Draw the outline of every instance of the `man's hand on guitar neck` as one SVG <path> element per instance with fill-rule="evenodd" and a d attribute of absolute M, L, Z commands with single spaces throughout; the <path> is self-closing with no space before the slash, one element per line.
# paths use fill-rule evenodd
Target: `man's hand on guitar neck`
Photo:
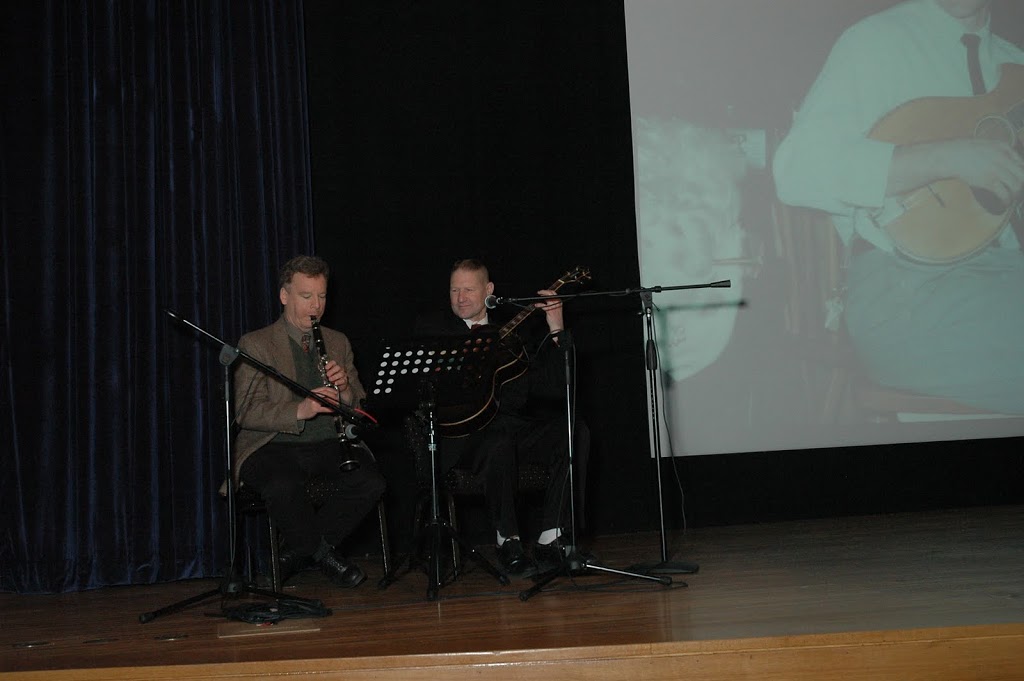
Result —
<path fill-rule="evenodd" d="M 1000 141 L 977 138 L 963 138 L 943 141 L 898 146 L 895 150 L 890 168 L 887 186 L 887 195 L 903 194 L 938 180 L 953 178 L 958 178 L 970 186 L 990 191 L 1006 206 L 1010 205 L 1024 188 L 1024 159 L 1015 149 Z"/>
<path fill-rule="evenodd" d="M 550 333 L 554 334 L 564 329 L 563 308 L 561 299 L 554 298 L 535 303 L 535 307 L 539 308 L 544 312 Z M 538 290 L 537 294 L 542 296 L 551 295 L 556 295 L 555 291 L 547 289 Z"/>

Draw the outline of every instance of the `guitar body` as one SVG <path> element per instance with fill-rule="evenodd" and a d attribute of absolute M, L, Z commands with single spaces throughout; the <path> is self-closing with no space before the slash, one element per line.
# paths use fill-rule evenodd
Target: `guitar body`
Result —
<path fill-rule="evenodd" d="M 981 190 L 977 191 L 958 179 L 937 180 L 900 198 L 904 212 L 883 227 L 901 253 L 916 261 L 934 264 L 948 264 L 967 258 L 984 249 L 997 238 L 1007 224 L 1015 205 L 1002 206 L 995 196 Z M 1018 144 L 1024 116 L 1024 66 L 1003 63 L 999 85 L 988 93 L 973 97 L 929 97 L 912 100 L 891 111 L 876 124 L 868 136 L 872 139 L 902 145 L 974 137 L 999 140 L 1013 146 Z"/>
<path fill-rule="evenodd" d="M 446 380 L 439 382 L 437 399 L 437 430 L 442 437 L 463 437 L 486 426 L 494 417 L 498 410 L 502 386 L 522 376 L 529 368 L 528 356 L 520 340 L 514 333 L 515 329 L 538 308 L 529 305 L 499 329 L 485 327 L 458 341 L 458 345 L 440 373 Z M 568 271 L 545 289 L 557 292 L 565 284 L 581 282 L 590 278 L 589 269 L 577 267 Z"/>
<path fill-rule="evenodd" d="M 472 364 L 458 376 L 457 382 L 449 382 L 440 389 L 437 402 L 438 423 L 437 428 L 440 436 L 450 438 L 463 437 L 490 424 L 497 412 L 501 387 L 525 374 L 529 366 L 527 355 L 515 336 L 502 340 L 493 329 L 473 333 L 463 344 L 463 353 L 473 353 Z"/>

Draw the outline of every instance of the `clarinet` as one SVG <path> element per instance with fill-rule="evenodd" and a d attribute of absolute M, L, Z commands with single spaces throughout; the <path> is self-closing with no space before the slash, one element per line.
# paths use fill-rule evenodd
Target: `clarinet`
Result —
<path fill-rule="evenodd" d="M 341 401 L 341 390 L 328 378 L 326 366 L 330 358 L 328 356 L 317 316 L 310 316 L 311 332 L 318 356 L 318 368 L 323 385 L 332 389 L 337 393 L 339 404 Z M 339 442 L 341 446 L 342 461 L 339 467 L 344 471 L 351 471 L 357 469 L 360 465 L 359 459 L 354 455 L 354 448 L 350 447 L 347 439 L 345 425 L 340 415 L 335 415 L 334 420 Z"/>

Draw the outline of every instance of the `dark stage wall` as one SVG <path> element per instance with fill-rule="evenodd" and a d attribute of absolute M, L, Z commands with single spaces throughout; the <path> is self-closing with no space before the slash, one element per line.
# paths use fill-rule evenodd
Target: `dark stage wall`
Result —
<path fill-rule="evenodd" d="M 576 264 L 591 267 L 591 290 L 621 290 L 638 285 L 625 37 L 622 3 L 539 3 L 525 7 L 486 3 L 361 3 L 306 0 L 306 16 L 317 250 L 334 266 L 327 323 L 347 332 L 354 342 L 364 377 L 381 338 L 406 337 L 417 311 L 446 306 L 447 272 L 455 258 L 477 256 L 489 263 L 499 295 L 530 295 Z M 1019 440 L 682 457 L 664 465 L 666 505 L 672 527 L 681 524 L 679 487 L 686 492 L 686 512 L 691 525 L 1021 501 Z M 592 531 L 607 532 L 657 527 L 657 495 L 647 433 L 648 419 L 639 300 L 621 297 L 573 301 L 569 313 L 579 349 L 579 403 L 595 434 L 587 513 Z M 397 415 L 388 413 L 378 449 L 396 499 L 411 482 L 411 464 L 395 446 Z"/>

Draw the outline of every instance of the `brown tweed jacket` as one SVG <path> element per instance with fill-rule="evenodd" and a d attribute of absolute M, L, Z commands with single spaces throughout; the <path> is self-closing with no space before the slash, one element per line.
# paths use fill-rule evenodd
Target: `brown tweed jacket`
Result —
<path fill-rule="evenodd" d="M 305 424 L 295 419 L 297 406 L 303 398 L 277 379 L 264 373 L 243 360 L 236 365 L 233 388 L 236 419 L 240 429 L 235 439 L 234 452 L 234 470 L 236 481 L 242 464 L 247 457 L 274 438 L 279 433 L 299 434 Z M 241 350 L 256 359 L 276 369 L 285 376 L 296 377 L 296 370 L 283 315 L 271 325 L 244 335 L 237 344 Z M 353 361 L 353 353 L 350 342 L 343 333 L 321 326 L 327 356 L 335 361 L 346 370 L 354 395 L 354 406 L 358 406 L 366 394 L 359 380 Z"/>

